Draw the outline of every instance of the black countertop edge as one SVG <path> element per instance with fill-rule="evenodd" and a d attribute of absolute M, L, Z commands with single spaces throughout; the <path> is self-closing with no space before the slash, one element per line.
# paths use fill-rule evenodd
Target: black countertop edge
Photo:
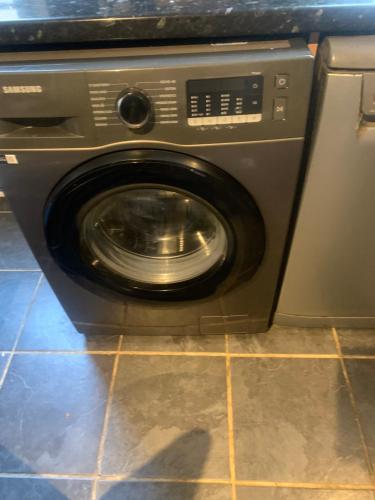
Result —
<path fill-rule="evenodd" d="M 306 34 L 313 32 L 336 34 L 375 34 L 375 4 L 371 6 L 305 6 L 289 8 L 275 7 L 277 8 L 251 9 L 243 12 L 209 13 L 198 15 L 139 16 L 115 18 L 54 18 L 7 21 L 0 22 L 0 47 L 29 46 L 51 44 L 96 44 L 106 42 L 116 43 L 141 41 L 203 39 L 278 37 Z"/>

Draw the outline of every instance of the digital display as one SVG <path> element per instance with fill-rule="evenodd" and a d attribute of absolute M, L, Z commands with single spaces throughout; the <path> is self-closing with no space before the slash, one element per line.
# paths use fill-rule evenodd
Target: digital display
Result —
<path fill-rule="evenodd" d="M 205 125 L 254 122 L 261 120 L 263 85 L 263 75 L 251 75 L 253 76 L 242 77 L 222 78 L 191 80 L 187 82 L 187 112 L 189 125 Z"/>
<path fill-rule="evenodd" d="M 245 90 L 252 83 L 259 82 L 259 76 L 247 78 L 245 77 L 222 78 L 199 80 L 192 80 L 188 81 L 188 89 L 191 93 L 208 92 L 217 92 L 231 90 Z"/>

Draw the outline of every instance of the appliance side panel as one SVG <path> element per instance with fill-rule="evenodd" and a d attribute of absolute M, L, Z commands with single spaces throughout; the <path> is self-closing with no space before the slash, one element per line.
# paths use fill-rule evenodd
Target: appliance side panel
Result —
<path fill-rule="evenodd" d="M 374 125 L 361 121 L 362 74 L 329 73 L 326 81 L 325 92 L 311 155 L 295 233 L 276 315 L 276 322 L 303 325 L 311 324 L 306 318 L 313 318 L 314 327 L 325 324 L 344 325 L 340 318 L 351 318 L 345 324 L 352 327 L 355 323 L 355 318 L 359 318 L 358 326 L 363 326 L 363 318 L 367 317 L 369 326 L 375 315 L 375 233 L 373 229 L 375 225 L 375 130 Z"/>

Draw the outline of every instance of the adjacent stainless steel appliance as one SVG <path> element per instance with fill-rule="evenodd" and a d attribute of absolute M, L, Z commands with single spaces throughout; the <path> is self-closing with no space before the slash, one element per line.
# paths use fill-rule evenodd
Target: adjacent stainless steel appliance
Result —
<path fill-rule="evenodd" d="M 33 252 L 66 311 L 79 331 L 88 333 L 187 334 L 266 331 L 270 323 L 300 165 L 312 75 L 312 58 L 302 40 L 170 47 L 4 54 L 0 54 L 0 136 L 1 166 L 6 193 Z"/>
<path fill-rule="evenodd" d="M 375 109 L 375 36 L 327 38 L 321 47 L 318 68 L 317 99 L 317 112 L 310 159 L 296 228 L 275 321 L 281 324 L 313 326 L 330 325 L 344 327 L 375 327 Z"/>

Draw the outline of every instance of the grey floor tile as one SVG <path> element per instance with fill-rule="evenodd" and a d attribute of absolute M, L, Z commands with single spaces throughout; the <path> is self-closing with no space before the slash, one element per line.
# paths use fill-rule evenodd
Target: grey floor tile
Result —
<path fill-rule="evenodd" d="M 231 500 L 231 491 L 230 486 L 224 485 L 190 484 L 162 483 L 112 482 L 99 482 L 97 498 L 101 500 L 191 500 Z"/>
<path fill-rule="evenodd" d="M 18 473 L 91 473 L 95 470 L 98 445 L 101 431 L 113 361 L 113 356 L 63 355 L 55 355 L 15 355 L 2 388 L 0 398 L 0 471 Z"/>
<path fill-rule="evenodd" d="M 373 466 L 375 468 L 375 360 L 346 360 L 345 362 L 351 382 L 362 426 L 365 436 Z"/>
<path fill-rule="evenodd" d="M 286 354 L 293 353 L 316 354 L 336 354 L 336 349 L 330 329 L 294 328 L 277 326 L 273 326 L 269 331 L 265 333 L 245 335 L 233 335 L 229 337 L 229 347 L 231 352 L 236 353 L 281 353 Z"/>
<path fill-rule="evenodd" d="M 0 241 L 0 269 L 31 270 L 38 270 L 39 266 L 33 256 L 26 241 L 23 236 L 19 227 L 12 213 L 0 213 L 0 232 L 1 236 Z"/>
<path fill-rule="evenodd" d="M 0 478 L 0 498 L 3 500 L 90 500 L 92 486 L 91 481 L 73 479 L 69 480 L 65 479 L 56 479 L 54 480 L 42 478 Z"/>
<path fill-rule="evenodd" d="M 373 500 L 374 498 L 372 492 L 368 491 L 351 490 L 350 491 L 334 490 L 297 489 L 291 488 L 264 488 L 242 487 L 237 487 L 237 500 Z"/>
<path fill-rule="evenodd" d="M 228 454 L 225 359 L 209 357 L 151 356 L 127 356 L 121 358 L 115 386 L 114 396 L 105 448 L 102 471 L 106 474 L 130 474 L 134 477 L 189 478 L 228 478 Z"/>
<path fill-rule="evenodd" d="M 0 272 L 0 350 L 11 350 L 12 348 L 32 298 L 33 293 L 40 277 L 40 272 Z"/>
<path fill-rule="evenodd" d="M 122 349 L 125 350 L 134 351 L 185 352 L 225 352 L 225 337 L 221 335 L 184 336 L 175 335 L 177 336 L 128 336 L 124 338 Z"/>
<path fill-rule="evenodd" d="M 234 359 L 232 363 L 236 462 L 237 478 L 241 480 L 257 480 L 291 482 L 369 483 L 369 478 L 359 434 L 339 361 L 328 359 Z"/>
<path fill-rule="evenodd" d="M 375 355 L 375 329 L 354 330 L 346 329 L 337 329 L 342 351 L 343 354 L 356 355 Z"/>
<path fill-rule="evenodd" d="M 90 350 L 95 351 L 107 350 L 110 351 L 117 350 L 119 340 L 118 336 L 95 335 L 87 336 L 78 333 L 66 314 L 49 285 L 44 277 L 43 280 L 27 318 L 24 328 L 17 347 L 18 351 L 29 350 L 80 351 Z"/>

